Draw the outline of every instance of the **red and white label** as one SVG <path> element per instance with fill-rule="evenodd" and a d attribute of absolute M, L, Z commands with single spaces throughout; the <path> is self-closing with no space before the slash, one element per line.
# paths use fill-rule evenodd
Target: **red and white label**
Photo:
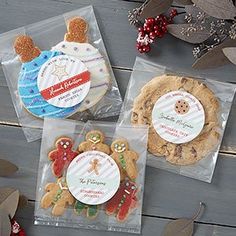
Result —
<path fill-rule="evenodd" d="M 91 82 L 90 79 L 90 74 L 88 70 L 84 64 L 78 59 L 74 57 L 65 55 L 59 55 L 48 60 L 41 68 L 39 72 L 37 81 L 39 90 L 42 96 L 46 101 L 52 105 L 59 107 L 66 108 L 74 106 L 82 102 L 87 95 L 89 91 Z"/>

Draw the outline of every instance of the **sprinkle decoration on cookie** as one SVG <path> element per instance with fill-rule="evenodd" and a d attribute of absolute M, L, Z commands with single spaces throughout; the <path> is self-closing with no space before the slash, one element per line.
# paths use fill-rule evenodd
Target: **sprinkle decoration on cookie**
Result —
<path fill-rule="evenodd" d="M 154 18 L 147 18 L 143 24 L 143 25 L 138 28 L 138 34 L 136 47 L 139 52 L 142 53 L 148 53 L 151 49 L 150 44 L 154 43 L 155 39 L 160 38 L 162 38 L 167 32 L 167 25 L 172 23 L 174 18 L 178 14 L 176 9 L 172 9 L 168 17 L 162 14 Z"/>
<path fill-rule="evenodd" d="M 76 151 L 72 151 L 73 143 L 72 139 L 67 137 L 62 137 L 57 140 L 55 146 L 57 147 L 56 148 L 48 153 L 48 158 L 53 162 L 52 166 L 53 174 L 57 177 L 61 177 L 63 174 L 65 170 L 73 159 L 80 153 Z"/>
<path fill-rule="evenodd" d="M 123 182 L 122 182 L 117 192 L 112 199 L 107 202 L 105 209 L 107 214 L 110 215 L 116 214 L 116 217 L 118 221 L 122 222 L 126 220 L 131 212 L 136 208 L 138 203 L 137 194 L 138 189 L 136 184 L 135 183 L 130 181 L 131 180 L 127 180 Z"/>

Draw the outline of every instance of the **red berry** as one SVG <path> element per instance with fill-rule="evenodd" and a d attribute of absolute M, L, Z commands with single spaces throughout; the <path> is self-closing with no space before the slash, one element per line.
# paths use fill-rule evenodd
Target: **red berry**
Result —
<path fill-rule="evenodd" d="M 163 33 L 166 33 L 167 31 L 167 27 L 166 26 L 162 26 L 161 30 L 162 30 Z"/>
<path fill-rule="evenodd" d="M 163 21 L 162 24 L 163 26 L 167 26 L 168 25 L 168 21 Z"/>
<path fill-rule="evenodd" d="M 172 9 L 170 15 L 172 15 L 172 17 L 175 17 L 178 13 L 176 9 Z"/>
<path fill-rule="evenodd" d="M 160 29 L 158 25 L 154 25 L 153 29 L 155 30 L 153 31 L 158 30 Z"/>
<path fill-rule="evenodd" d="M 147 18 L 146 21 L 148 24 L 153 25 L 155 23 L 155 19 L 153 18 Z"/>
<path fill-rule="evenodd" d="M 143 27 L 139 27 L 138 30 L 138 32 L 144 32 L 144 28 Z"/>
<path fill-rule="evenodd" d="M 149 26 L 144 26 L 144 31 L 147 32 L 151 32 L 152 30 L 153 29 Z"/>
<path fill-rule="evenodd" d="M 149 33 L 149 36 L 151 39 L 155 39 L 156 36 L 155 31 L 154 33 L 153 31 Z"/>
<path fill-rule="evenodd" d="M 137 50 L 141 53 L 145 52 L 143 50 L 143 47 L 142 47 Z"/>
<path fill-rule="evenodd" d="M 150 49 L 150 45 L 146 45 L 144 46 L 143 47 L 143 52 L 149 52 L 151 48 Z"/>

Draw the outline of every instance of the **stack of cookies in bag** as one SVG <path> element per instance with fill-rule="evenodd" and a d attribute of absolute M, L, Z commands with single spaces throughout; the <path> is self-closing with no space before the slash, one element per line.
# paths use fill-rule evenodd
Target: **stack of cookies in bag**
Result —
<path fill-rule="evenodd" d="M 135 131 L 138 133 L 143 140 L 140 148 L 135 145 L 135 150 L 131 147 L 135 142 L 140 146 L 137 136 L 133 137 L 135 133 L 122 137 L 127 131 L 130 132 L 134 129 L 131 127 L 124 127 L 123 135 L 116 135 L 115 127 L 114 123 L 105 123 L 105 129 L 110 130 L 105 134 L 102 129 L 93 129 L 90 125 L 86 130 L 80 128 L 78 134 L 74 135 L 73 131 L 66 131 L 59 138 L 56 129 L 53 135 L 54 141 L 50 136 L 50 142 L 48 136 L 49 130 L 54 128 L 61 129 L 57 125 L 63 126 L 66 121 L 50 119 L 46 119 L 44 127 L 43 141 L 41 148 L 40 167 L 39 172 L 37 200 L 39 204 L 36 208 L 36 221 L 42 223 L 49 218 L 50 223 L 64 224 L 75 227 L 95 227 L 99 229 L 140 232 L 141 211 L 143 192 L 144 176 L 146 155 L 147 128 L 143 127 Z M 98 227 L 97 223 L 101 223 L 104 227 Z M 75 226 L 75 222 L 79 222 L 79 226 Z M 80 124 L 82 128 L 86 124 Z M 66 135 L 69 132 L 73 135 Z M 132 222 L 136 222 L 134 226 Z"/>

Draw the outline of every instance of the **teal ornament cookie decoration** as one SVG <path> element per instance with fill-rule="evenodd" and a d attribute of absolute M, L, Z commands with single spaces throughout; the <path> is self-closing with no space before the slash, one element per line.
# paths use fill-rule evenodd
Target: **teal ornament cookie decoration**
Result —
<path fill-rule="evenodd" d="M 61 107 L 51 104 L 44 98 L 39 90 L 38 83 L 38 76 L 41 69 L 45 64 L 54 58 L 64 55 L 62 52 L 52 51 L 44 51 L 40 52 L 40 50 L 34 46 L 32 39 L 28 36 L 23 35 L 16 38 L 14 46 L 16 53 L 19 54 L 22 65 L 21 70 L 19 74 L 18 87 L 18 91 L 21 101 L 26 109 L 34 116 L 42 118 L 46 117 L 61 118 L 65 118 L 70 116 L 76 112 L 80 106 L 80 103 L 69 107 Z M 45 82 L 55 79 L 50 76 L 44 78 Z"/>

